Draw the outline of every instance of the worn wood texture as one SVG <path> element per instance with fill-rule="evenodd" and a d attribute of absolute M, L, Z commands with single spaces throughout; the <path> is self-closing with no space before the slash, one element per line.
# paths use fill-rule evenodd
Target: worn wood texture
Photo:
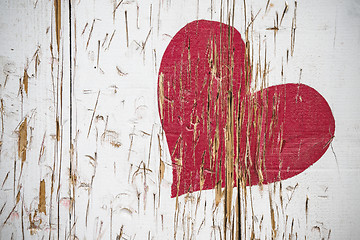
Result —
<path fill-rule="evenodd" d="M 61 8 L 61 2 L 41 1 L 2 1 L 1 6 L 1 29 L 2 33 L 1 48 L 1 111 L 1 181 L 1 239 L 36 239 L 44 237 L 52 238 L 65 238 L 69 236 L 69 208 L 70 204 L 69 185 L 69 148 L 70 144 L 69 129 L 69 59 L 68 54 L 69 50 L 68 25 L 62 25 L 62 21 L 67 21 L 67 7 Z"/>
<path fill-rule="evenodd" d="M 360 4 L 356 1 L 298 1 L 172 0 L 140 1 L 135 0 L 71 1 L 32 1 L 2 1 L 0 23 L 0 95 L 1 99 L 0 180 L 0 239 L 356 239 L 360 233 L 358 228 L 360 191 L 356 184 L 360 177 L 359 124 L 360 113 L 356 105 L 359 101 L 359 74 Z M 274 85 L 288 83 L 303 83 L 316 89 L 328 102 L 335 119 L 336 131 L 329 148 L 319 161 L 297 176 L 266 185 L 233 187 L 229 181 L 223 189 L 219 183 L 214 189 L 198 191 L 171 198 L 171 186 L 173 182 L 172 149 L 168 149 L 165 132 L 161 125 L 157 94 L 160 64 L 165 50 L 174 35 L 188 23 L 200 19 L 223 22 L 237 28 L 245 42 L 252 71 L 252 92 Z M 228 169 L 234 169 L 233 163 L 227 162 Z M 233 144 L 228 136 L 226 146 Z"/>

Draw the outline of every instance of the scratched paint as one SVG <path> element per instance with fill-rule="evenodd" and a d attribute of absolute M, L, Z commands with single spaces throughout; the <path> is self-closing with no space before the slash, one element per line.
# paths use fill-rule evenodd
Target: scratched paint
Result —
<path fill-rule="evenodd" d="M 1 42 L 1 61 L 2 75 L 1 86 L 2 120 L 1 147 L 1 172 L 0 177 L 2 182 L 1 193 L 1 239 L 37 239 L 46 237 L 50 239 L 61 238 L 65 235 L 69 219 L 66 208 L 61 203 L 64 199 L 69 198 L 67 180 L 69 163 L 68 158 L 68 123 L 69 115 L 65 109 L 68 104 L 68 98 L 64 87 L 69 81 L 66 74 L 69 70 L 67 58 L 64 54 L 68 49 L 67 35 L 67 28 L 61 25 L 62 19 L 68 14 L 60 8 L 61 3 L 51 1 L 45 2 L 37 1 L 24 3 L 16 1 L 1 3 L 2 14 L 1 23 L 1 29 L 7 37 Z"/>
<path fill-rule="evenodd" d="M 100 1 L 23 1 L 1 2 L 0 27 L 3 36 L 0 40 L 1 137 L 0 154 L 0 239 L 240 239 L 355 239 L 360 234 L 357 225 L 359 190 L 353 184 L 359 180 L 358 126 L 359 112 L 353 105 L 359 101 L 357 77 L 360 73 L 358 61 L 359 5 L 355 0 L 342 3 L 331 1 L 303 2 L 289 1 L 199 1 L 144 1 L 122 0 Z M 201 19 L 214 22 L 221 22 L 238 32 L 243 42 L 245 97 L 222 95 L 220 112 L 225 120 L 213 134 L 213 145 L 220 148 L 215 154 L 225 154 L 217 182 L 209 183 L 207 162 L 200 161 L 195 172 L 186 172 L 192 176 L 188 185 L 179 185 L 183 192 L 172 199 L 176 176 L 172 171 L 183 162 L 174 159 L 165 121 L 169 116 L 168 74 L 162 71 L 167 49 L 185 25 Z M 264 113 L 280 122 L 294 121 L 286 134 L 259 143 L 262 151 L 254 153 L 250 145 L 243 147 L 237 137 L 249 132 L 249 143 L 267 137 L 265 128 L 278 133 L 280 125 L 268 125 Z M 309 161 L 303 166 L 291 157 L 289 163 L 272 161 L 277 169 L 270 177 L 266 159 L 284 155 L 288 149 L 298 149 L 298 156 Z M 232 70 L 220 64 L 220 44 L 213 42 L 213 63 L 219 62 L 209 78 L 220 79 L 219 68 L 226 75 Z M 244 154 L 248 156 L 250 183 L 240 173 L 236 158 Z M 193 54 L 195 43 L 190 43 L 190 51 L 184 51 L 183 60 L 191 59 L 191 74 L 200 73 Z M 312 150 L 304 139 L 305 132 L 309 139 L 322 139 Z M 295 113 L 291 107 L 285 109 L 284 103 L 288 106 L 301 106 L 299 117 L 291 118 Z M 199 133 L 202 128 L 199 123 L 188 127 Z M 181 109 L 175 102 L 173 116 L 178 116 Z M 244 112 L 232 110 L 242 102 Z M 313 117 L 306 115 L 308 108 L 315 108 Z M 266 151 L 270 144 L 279 154 Z M 292 133 L 300 131 L 302 137 L 296 139 Z M 202 120 L 199 114 L 194 123 Z M 212 85 L 215 97 L 216 85 Z"/>
<path fill-rule="evenodd" d="M 249 89 L 251 81 L 245 67 L 245 47 L 240 35 L 235 29 L 221 23 L 201 20 L 192 22 L 180 30 L 171 41 L 164 54 L 159 72 L 159 110 L 172 158 L 173 174 L 172 197 L 195 191 L 213 188 L 220 180 L 225 187 L 226 161 L 230 156 L 241 171 L 231 170 L 243 176 L 234 176 L 233 179 L 245 177 L 246 185 L 256 185 L 286 179 L 300 173 L 320 158 L 328 148 L 334 136 L 335 125 L 331 110 L 325 100 L 314 89 L 302 84 L 285 84 L 263 89 L 253 96 Z M 227 136 L 224 131 L 231 124 L 232 149 L 227 153 Z M 232 119 L 227 118 L 228 112 L 232 113 Z"/>

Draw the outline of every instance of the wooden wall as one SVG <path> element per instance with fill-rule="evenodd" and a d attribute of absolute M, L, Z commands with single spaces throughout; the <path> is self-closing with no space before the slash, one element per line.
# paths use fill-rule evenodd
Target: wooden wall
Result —
<path fill-rule="evenodd" d="M 264 239 L 356 239 L 360 233 L 358 226 L 360 191 L 356 183 L 360 175 L 360 142 L 359 109 L 360 95 L 356 93 L 360 88 L 360 5 L 358 1 L 293 1 L 273 0 L 263 1 L 207 0 L 103 0 L 99 1 L 79 0 L 44 0 L 4 1 L 0 2 L 0 90 L 1 102 L 0 189 L 0 239 L 170 239 Z M 232 24 L 251 45 L 253 80 L 252 91 L 259 90 L 261 83 L 267 86 L 288 83 L 303 83 L 316 89 L 328 102 L 335 120 L 335 135 L 324 155 L 313 165 L 295 177 L 262 186 L 243 187 L 241 191 L 241 205 L 237 203 L 237 188 L 233 188 L 233 199 L 230 208 L 229 223 L 224 228 L 224 196 L 214 189 L 199 191 L 171 199 L 171 186 L 173 182 L 172 158 L 160 120 L 157 94 L 159 69 L 164 51 L 176 33 L 188 23 L 200 19 L 226 22 L 233 18 Z"/>

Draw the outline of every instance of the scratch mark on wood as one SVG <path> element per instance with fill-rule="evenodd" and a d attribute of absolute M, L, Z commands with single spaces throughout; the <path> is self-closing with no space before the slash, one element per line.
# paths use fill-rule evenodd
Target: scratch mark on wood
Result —
<path fill-rule="evenodd" d="M 124 73 L 120 68 L 119 66 L 116 66 L 116 68 L 118 75 L 123 76 L 127 75 L 129 73 Z"/>
<path fill-rule="evenodd" d="M 89 42 L 91 38 L 94 26 L 95 20 L 94 18 L 92 24 L 92 25 L 90 30 L 87 42 L 86 46 L 86 50 L 87 50 L 89 43 Z"/>
<path fill-rule="evenodd" d="M 59 54 L 60 42 L 60 38 L 61 20 L 61 1 L 59 0 L 54 0 L 55 14 L 56 33 L 57 47 L 58 52 Z"/>
<path fill-rule="evenodd" d="M 98 40 L 98 49 L 97 62 L 97 69 L 99 69 L 99 61 L 100 55 L 99 57 L 100 53 L 100 40 Z"/>
<path fill-rule="evenodd" d="M 42 212 L 46 215 L 46 204 L 45 195 L 46 197 L 45 190 L 45 181 L 44 179 L 40 181 L 39 196 L 39 200 L 38 209 L 39 213 Z"/>
<path fill-rule="evenodd" d="M 101 46 L 102 47 L 104 47 L 105 44 L 109 35 L 110 34 L 106 33 L 105 37 Z"/>
<path fill-rule="evenodd" d="M 308 215 L 309 203 L 309 199 L 307 195 L 306 198 L 305 206 L 306 220 L 306 225 L 308 222 Z"/>
<path fill-rule="evenodd" d="M 112 41 L 113 38 L 116 30 L 114 30 L 111 36 L 107 47 L 106 46 L 106 50 L 108 50 Z"/>
<path fill-rule="evenodd" d="M 28 94 L 28 81 L 29 77 L 26 69 L 24 69 L 23 81 L 24 89 L 27 96 Z"/>
<path fill-rule="evenodd" d="M 125 11 L 125 18 L 126 32 L 126 37 L 127 47 L 129 47 L 129 41 L 128 26 L 127 11 Z"/>
<path fill-rule="evenodd" d="M 59 116 L 57 116 L 56 119 L 56 140 L 59 141 L 60 141 L 61 134 L 60 133 L 60 125 Z"/>
<path fill-rule="evenodd" d="M 160 177 L 160 185 L 164 177 L 165 169 L 165 165 L 163 161 L 161 159 L 160 161 L 160 170 L 159 168 L 160 175 L 159 173 Z"/>
<path fill-rule="evenodd" d="M 99 98 L 100 94 L 100 90 L 99 90 L 96 101 L 93 111 L 92 117 L 90 123 L 88 131 L 87 138 L 88 138 L 90 133 L 92 124 L 95 114 L 98 103 Z"/>
<path fill-rule="evenodd" d="M 160 25 L 160 17 L 161 3 L 163 1 L 159 1 L 158 12 L 158 18 L 157 31 L 159 35 Z"/>
<path fill-rule="evenodd" d="M 150 4 L 149 17 L 149 24 L 151 28 L 152 25 L 152 4 Z"/>
<path fill-rule="evenodd" d="M 16 197 L 16 205 L 20 200 L 20 190 L 19 190 Z"/>
<path fill-rule="evenodd" d="M 266 5 L 265 12 L 267 12 L 269 8 L 268 8 L 270 4 L 270 0 L 268 0 Z M 245 1 L 244 0 L 244 2 L 245 2 Z"/>
<path fill-rule="evenodd" d="M 116 6 L 113 11 L 113 20 L 115 20 L 115 15 L 116 11 L 119 7 L 123 1 L 124 0 L 121 0 Z"/>
<path fill-rule="evenodd" d="M 123 229 L 124 225 L 122 225 L 120 229 L 120 231 L 116 238 L 116 240 L 121 240 L 122 238 L 123 233 Z"/>
<path fill-rule="evenodd" d="M 137 4 L 137 17 L 136 24 L 138 30 L 139 28 L 139 7 Z"/>
<path fill-rule="evenodd" d="M 8 178 L 10 171 L 8 171 L 4 179 L 2 185 L 2 189 L 5 183 Z"/>
<path fill-rule="evenodd" d="M 21 212 L 21 222 L 22 238 L 23 240 L 25 239 L 24 226 L 24 201 L 22 201 Z"/>
<path fill-rule="evenodd" d="M 88 26 L 88 23 L 86 23 L 81 34 L 82 36 L 84 34 Z"/>
<path fill-rule="evenodd" d="M 132 149 L 134 136 L 135 132 L 134 134 L 135 129 L 135 125 L 132 132 L 130 135 L 129 135 L 131 139 L 129 148 L 128 157 L 128 162 L 130 160 L 130 156 Z"/>
<path fill-rule="evenodd" d="M 6 205 L 6 202 L 5 202 L 0 210 L 0 214 L 1 216 Z"/>
<path fill-rule="evenodd" d="M 282 22 L 284 17 L 288 10 L 288 5 L 287 1 L 285 1 L 285 5 L 282 15 L 280 22 L 280 26 Z"/>
<path fill-rule="evenodd" d="M 43 136 L 43 137 L 40 149 L 39 157 L 38 161 L 38 165 L 40 165 L 40 163 L 41 159 L 45 152 L 45 143 L 46 131 Z"/>
<path fill-rule="evenodd" d="M 26 160 L 27 142 L 27 119 L 25 116 L 25 118 L 22 123 L 21 123 L 19 128 L 18 143 L 18 157 L 21 159 L 22 163 L 21 167 L 23 167 L 23 165 Z"/>
<path fill-rule="evenodd" d="M 295 39 L 296 23 L 296 15 L 297 5 L 297 1 L 295 1 L 294 15 L 292 20 L 291 35 L 291 56 L 293 56 L 295 45 Z"/>
<path fill-rule="evenodd" d="M 15 210 L 17 206 L 19 201 L 20 201 L 20 192 L 22 188 L 21 184 L 19 187 L 19 188 L 16 198 L 16 202 L 14 206 L 10 212 L 8 216 L 3 223 L 3 227 L 5 225 L 10 218 L 12 214 Z"/>

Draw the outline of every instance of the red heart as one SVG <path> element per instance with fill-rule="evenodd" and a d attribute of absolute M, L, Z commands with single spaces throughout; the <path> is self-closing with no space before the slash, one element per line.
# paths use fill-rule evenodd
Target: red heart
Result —
<path fill-rule="evenodd" d="M 185 193 L 213 188 L 219 183 L 224 186 L 226 173 L 224 168 L 232 167 L 235 180 L 237 169 L 248 185 L 264 184 L 292 177 L 300 173 L 318 160 L 326 151 L 334 135 L 335 123 L 331 110 L 325 99 L 313 89 L 303 84 L 287 84 L 270 87 L 254 94 L 250 94 L 250 65 L 246 59 L 245 45 L 239 32 L 234 28 L 218 22 L 201 20 L 189 23 L 176 34 L 168 45 L 161 62 L 158 85 L 159 109 L 162 125 L 165 131 L 173 166 L 173 174 L 172 197 L 181 195 Z M 228 165 L 230 159 L 232 164 Z"/>

